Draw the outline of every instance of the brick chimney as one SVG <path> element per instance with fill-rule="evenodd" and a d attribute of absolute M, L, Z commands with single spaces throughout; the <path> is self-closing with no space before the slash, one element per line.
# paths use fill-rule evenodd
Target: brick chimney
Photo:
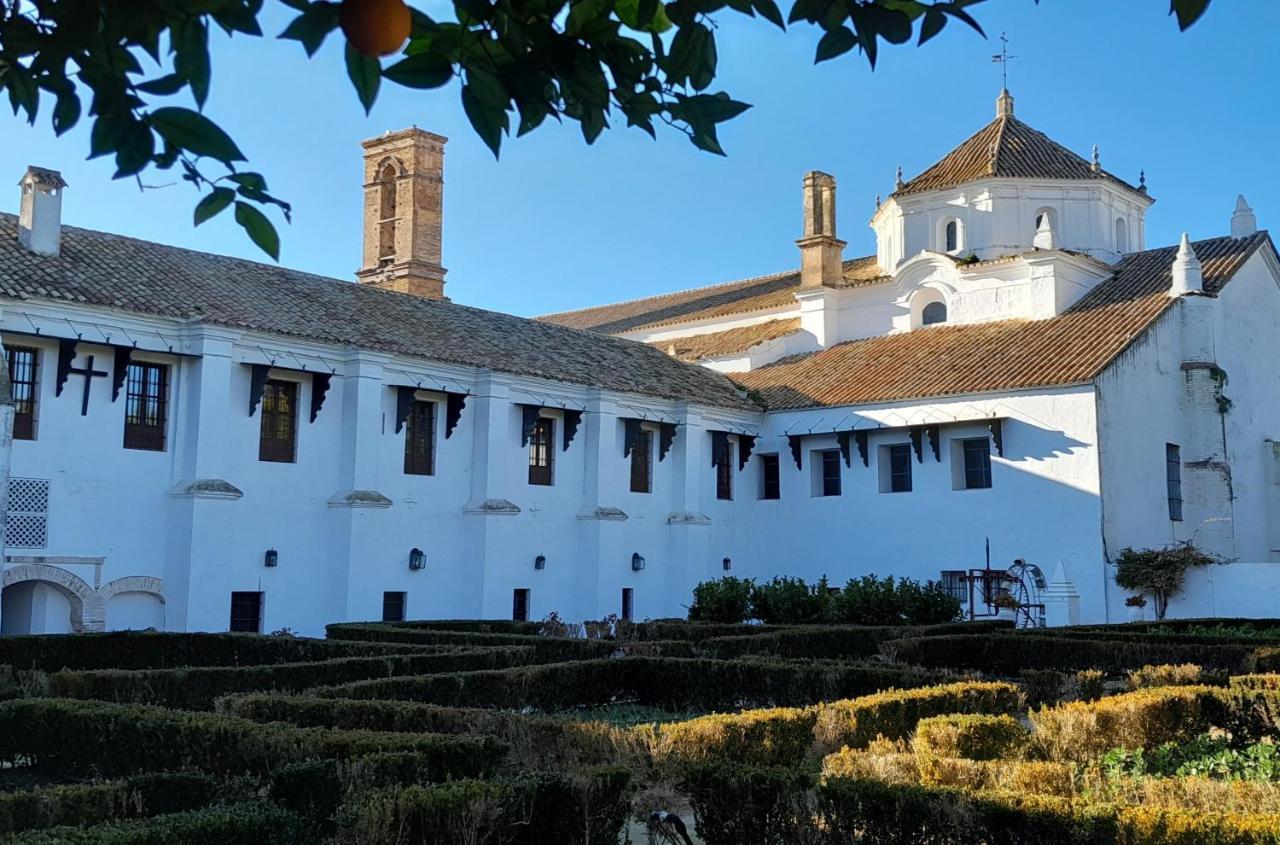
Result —
<path fill-rule="evenodd" d="M 362 265 L 356 274 L 358 282 L 401 293 L 435 299 L 444 299 L 445 269 L 442 265 L 442 229 L 443 155 L 447 138 L 416 128 L 409 128 L 364 141 L 364 228 Z"/>
<path fill-rule="evenodd" d="M 67 185 L 58 171 L 29 165 L 19 184 L 21 190 L 18 233 L 19 243 L 34 254 L 56 256 L 60 253 L 62 191 Z"/>
<path fill-rule="evenodd" d="M 817 171 L 811 171 L 805 175 L 803 183 L 803 236 L 796 241 L 801 253 L 801 288 L 811 288 L 838 283 L 843 277 L 842 254 L 846 243 L 836 238 L 836 181 L 831 175 Z"/>

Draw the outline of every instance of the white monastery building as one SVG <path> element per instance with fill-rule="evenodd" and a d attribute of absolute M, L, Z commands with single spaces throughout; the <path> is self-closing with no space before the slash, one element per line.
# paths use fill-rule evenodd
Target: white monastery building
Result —
<path fill-rule="evenodd" d="M 994 120 L 917 177 L 902 179 L 872 215 L 876 254 L 850 258 L 838 233 L 835 179 L 819 171 L 805 175 L 798 270 L 531 320 L 467 307 L 447 300 L 441 250 L 444 138 L 413 128 L 364 142 L 365 238 L 357 283 L 61 225 L 65 184 L 56 172 L 31 166 L 21 181 L 19 214 L 0 213 L 0 320 L 12 403 L 0 409 L 0 468 L 9 468 L 0 627 L 6 633 L 142 628 L 321 632 L 326 621 L 447 617 L 585 618 L 682 616 L 695 583 L 725 574 L 766 579 L 781 574 L 840 582 L 869 573 L 944 580 L 980 616 L 993 611 L 965 585 L 971 569 L 1014 570 L 1048 624 L 1125 620 L 1124 593 L 1113 582 L 1118 551 L 1190 541 L 1226 561 L 1194 573 L 1171 616 L 1276 615 L 1280 580 L 1280 260 L 1242 197 L 1222 236 L 1148 249 L 1144 233 L 1150 195 L 1021 122 L 1003 91 Z"/>

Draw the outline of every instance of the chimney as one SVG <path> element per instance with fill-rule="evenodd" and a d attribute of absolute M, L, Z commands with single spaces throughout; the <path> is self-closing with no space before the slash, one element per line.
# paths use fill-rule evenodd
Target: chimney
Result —
<path fill-rule="evenodd" d="M 1255 214 L 1248 204 L 1243 195 L 1238 195 L 1235 208 L 1231 218 L 1230 230 L 1232 238 L 1244 238 L 1254 235 L 1257 231 L 1257 223 Z"/>
<path fill-rule="evenodd" d="M 58 256 L 60 252 L 62 191 L 67 186 L 58 171 L 29 165 L 19 184 L 21 189 L 18 234 L 20 244 L 33 253 L 49 256 Z"/>
<path fill-rule="evenodd" d="M 446 271 L 442 264 L 442 209 L 444 137 L 414 127 L 364 141 L 364 227 L 362 264 L 356 275 L 359 282 L 391 291 L 433 299 L 444 299 L 444 279 Z"/>
<path fill-rule="evenodd" d="M 805 175 L 803 183 L 803 237 L 795 241 L 801 252 L 801 288 L 813 288 L 837 283 L 843 279 L 842 253 L 846 243 L 836 237 L 835 179 L 827 173 L 812 171 Z"/>
<path fill-rule="evenodd" d="M 1203 292 L 1203 281 L 1201 265 L 1189 240 L 1188 234 L 1184 232 L 1175 259 L 1172 264 L 1172 282 L 1169 292 L 1169 297 L 1177 297 L 1190 293 L 1198 293 Z"/>

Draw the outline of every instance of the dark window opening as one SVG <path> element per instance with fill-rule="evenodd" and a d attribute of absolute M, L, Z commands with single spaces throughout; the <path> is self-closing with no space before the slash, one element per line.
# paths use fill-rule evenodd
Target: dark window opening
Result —
<path fill-rule="evenodd" d="M 512 619 L 515 621 L 528 621 L 529 616 L 530 590 L 526 588 L 518 588 L 513 591 L 513 606 Z"/>
<path fill-rule="evenodd" d="M 822 497 L 839 496 L 841 492 L 840 452 L 835 450 L 820 451 L 821 461 L 819 469 L 821 473 L 819 490 Z"/>
<path fill-rule="evenodd" d="M 716 494 L 718 500 L 733 500 L 733 482 L 734 444 L 726 439 L 719 450 L 716 468 Z"/>
<path fill-rule="evenodd" d="M 406 424 L 404 466 L 404 473 L 418 475 L 434 475 L 436 403 L 427 401 L 414 401 L 411 406 Z"/>
<path fill-rule="evenodd" d="M 296 459 L 296 444 L 298 384 L 294 382 L 273 380 L 268 380 L 264 385 L 261 403 L 261 422 L 259 460 L 264 461 L 293 463 Z"/>
<path fill-rule="evenodd" d="M 941 572 L 941 586 L 950 595 L 959 600 L 963 604 L 968 604 L 968 585 L 966 572 L 962 570 L 947 570 Z"/>
<path fill-rule="evenodd" d="M 554 443 L 554 420 L 547 418 L 539 418 L 535 424 L 530 440 L 528 483 L 532 485 L 549 486 L 553 485 Z"/>
<path fill-rule="evenodd" d="M 636 434 L 630 455 L 630 491 L 640 493 L 650 493 L 652 489 L 652 432 L 642 429 Z"/>
<path fill-rule="evenodd" d="M 129 364 L 127 375 L 127 386 L 125 414 L 124 448 L 164 452 L 166 442 L 168 378 L 168 367 L 160 364 L 138 362 Z"/>
<path fill-rule="evenodd" d="M 947 319 L 947 308 L 945 303 L 937 301 L 928 304 L 924 307 L 921 313 L 921 321 L 922 325 L 931 325 L 945 323 Z"/>
<path fill-rule="evenodd" d="M 907 444 L 896 444 L 888 447 L 890 463 L 890 492 L 910 492 L 912 488 L 912 481 L 911 446 Z"/>
<path fill-rule="evenodd" d="M 383 594 L 382 622 L 401 622 L 406 620 L 406 593 L 401 591 L 388 591 Z"/>
<path fill-rule="evenodd" d="M 992 486 L 989 442 L 987 438 L 963 440 L 964 484 L 965 489 L 986 489 Z"/>
<path fill-rule="evenodd" d="M 242 632 L 261 633 L 263 592 L 231 592 L 230 631 L 235 632 Z"/>
<path fill-rule="evenodd" d="M 958 223 L 955 219 L 947 222 L 945 229 L 945 251 L 950 252 L 955 251 L 958 247 Z"/>
<path fill-rule="evenodd" d="M 1181 471 L 1180 446 L 1173 444 L 1166 444 L 1166 471 L 1168 508 L 1170 521 L 1183 521 L 1183 503 L 1181 485 Z"/>
<path fill-rule="evenodd" d="M 633 619 L 633 588 L 622 588 L 621 620 L 630 621 Z"/>
<path fill-rule="evenodd" d="M 38 350 L 34 348 L 11 346 L 6 349 L 8 361 L 8 369 L 15 412 L 13 431 L 13 439 L 36 440 L 36 410 L 39 392 L 38 375 Z"/>
<path fill-rule="evenodd" d="M 762 454 L 760 458 L 761 462 L 761 490 L 760 499 L 775 500 L 780 499 L 780 471 L 779 456 L 775 454 Z"/>

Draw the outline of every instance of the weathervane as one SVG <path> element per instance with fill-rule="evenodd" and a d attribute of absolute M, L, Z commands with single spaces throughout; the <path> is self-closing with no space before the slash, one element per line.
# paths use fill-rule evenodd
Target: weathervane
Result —
<path fill-rule="evenodd" d="M 1007 63 L 1012 60 L 1018 58 L 1017 56 L 1008 54 L 1008 41 L 1006 33 L 1001 33 L 1000 39 L 1002 43 L 1002 48 L 1000 53 L 992 56 L 992 62 L 1001 64 L 1002 76 L 1002 89 L 1007 91 Z"/>

